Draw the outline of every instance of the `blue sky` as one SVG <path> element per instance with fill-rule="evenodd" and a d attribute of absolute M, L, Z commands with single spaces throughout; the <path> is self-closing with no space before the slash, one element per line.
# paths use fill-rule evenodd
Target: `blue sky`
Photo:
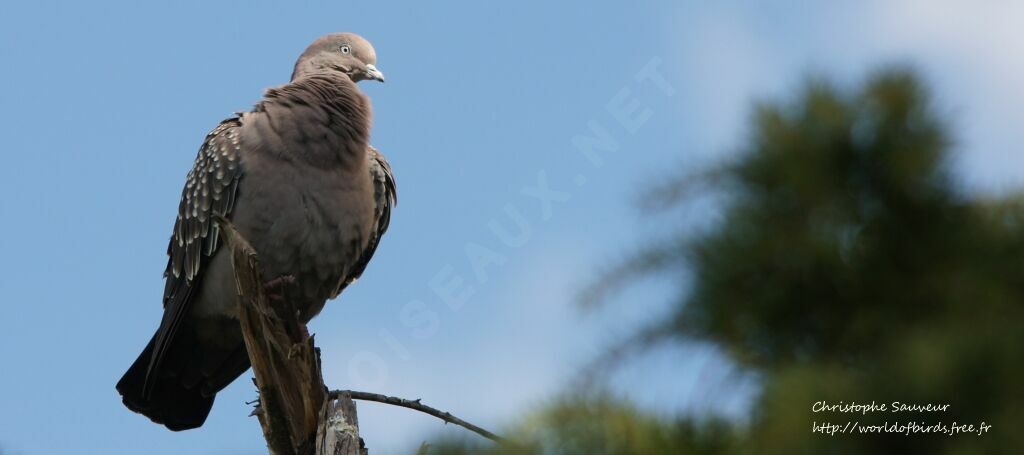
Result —
<path fill-rule="evenodd" d="M 245 402 L 256 396 L 247 375 L 221 393 L 205 427 L 174 434 L 123 408 L 113 385 L 149 339 L 159 320 L 164 252 L 185 174 L 205 133 L 227 114 L 251 107 L 264 89 L 286 82 L 294 60 L 309 41 L 328 31 L 355 31 L 374 42 L 388 84 L 362 85 L 375 104 L 374 144 L 387 154 L 398 178 L 400 201 L 389 232 L 364 277 L 331 304 L 313 324 L 329 385 L 411 397 L 497 429 L 564 388 L 579 367 L 638 323 L 660 316 L 668 283 L 642 283 L 596 314 L 583 314 L 572 305 L 575 293 L 629 248 L 660 231 L 663 220 L 640 218 L 632 207 L 639 190 L 676 170 L 693 169 L 728 155 L 741 140 L 751 100 L 782 97 L 810 73 L 853 84 L 875 67 L 896 62 L 919 67 L 936 92 L 936 103 L 957 128 L 956 176 L 974 192 L 1008 192 L 1024 184 L 1024 156 L 1016 151 L 1024 136 L 1024 59 L 1015 45 L 1024 41 L 1024 7 L 1003 2 L 781 2 L 646 2 L 642 5 L 520 1 L 498 6 L 476 2 L 463 4 L 204 2 L 146 5 L 135 2 L 18 2 L 0 4 L 0 57 L 5 63 L 0 131 L 4 139 L 0 211 L 0 448 L 14 454 L 107 453 L 262 453 L 263 440 Z M 609 380 L 614 389 L 656 412 L 714 410 L 742 417 L 747 394 L 730 380 L 729 369 L 706 347 L 665 349 L 631 362 Z M 364 436 L 375 453 L 400 453 L 431 437 L 456 430 L 406 410 L 362 403 L 359 413 Z M 596 167 L 575 145 L 595 127 L 617 146 Z M 637 75 L 653 63 L 672 89 Z M 495 234 L 519 221 L 529 232 L 512 240 Z M 535 197 L 539 183 L 558 193 L 555 201 Z M 688 211 L 689 222 L 703 222 L 708 210 Z M 491 262 L 473 267 L 483 253 Z"/>

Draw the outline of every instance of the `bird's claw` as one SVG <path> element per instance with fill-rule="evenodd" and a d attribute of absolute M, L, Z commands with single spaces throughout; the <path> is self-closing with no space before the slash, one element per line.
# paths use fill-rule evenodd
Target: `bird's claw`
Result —
<path fill-rule="evenodd" d="M 281 301 L 284 299 L 283 292 L 284 287 L 295 283 L 296 279 L 293 275 L 281 275 L 272 279 L 268 280 L 263 283 L 263 288 L 266 295 L 270 300 L 277 301 Z"/>

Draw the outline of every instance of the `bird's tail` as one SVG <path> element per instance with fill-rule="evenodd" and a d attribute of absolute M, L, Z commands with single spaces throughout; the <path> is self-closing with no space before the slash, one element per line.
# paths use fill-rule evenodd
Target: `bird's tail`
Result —
<path fill-rule="evenodd" d="M 156 337 L 154 337 L 117 384 L 116 388 L 122 396 L 123 402 L 130 410 L 144 415 L 154 422 L 162 424 L 173 431 L 178 431 L 200 427 L 205 421 L 213 405 L 215 393 L 203 393 L 202 387 L 195 386 L 188 388 L 182 378 L 175 374 L 171 374 L 176 368 L 164 366 L 156 368 L 149 374 L 150 390 L 146 395 L 147 370 L 153 357 L 153 351 Z"/>

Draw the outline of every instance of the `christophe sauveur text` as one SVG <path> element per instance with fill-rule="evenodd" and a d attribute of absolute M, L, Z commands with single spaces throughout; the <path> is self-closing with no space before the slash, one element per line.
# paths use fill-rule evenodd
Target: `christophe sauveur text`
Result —
<path fill-rule="evenodd" d="M 860 413 L 863 415 L 876 412 L 890 412 L 894 413 L 903 412 L 944 412 L 948 410 L 950 406 L 949 404 L 936 404 L 932 403 L 924 404 L 919 404 L 903 403 L 898 401 L 894 401 L 890 403 L 876 403 L 874 400 L 869 403 L 859 403 L 855 402 L 847 403 L 840 401 L 837 403 L 830 403 L 826 401 L 818 401 L 813 404 L 811 409 L 813 413 L 824 412 L 853 413 Z"/>

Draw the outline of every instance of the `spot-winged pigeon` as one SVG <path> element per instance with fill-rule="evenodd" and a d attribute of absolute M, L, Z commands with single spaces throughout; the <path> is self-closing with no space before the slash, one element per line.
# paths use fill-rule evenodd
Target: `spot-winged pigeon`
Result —
<path fill-rule="evenodd" d="M 369 41 L 348 32 L 327 35 L 313 42 L 298 59 L 289 84 L 267 90 L 262 100 L 250 111 L 225 120 L 206 136 L 186 181 L 168 250 L 163 319 L 148 345 L 116 385 L 126 407 L 176 431 L 202 426 L 213 404 L 215 395 L 250 367 L 237 316 L 237 298 L 229 254 L 221 244 L 213 214 L 229 218 L 260 255 L 265 279 L 295 278 L 285 297 L 296 306 L 304 323 L 319 313 L 326 302 L 361 275 L 389 224 L 391 207 L 396 201 L 395 183 L 390 167 L 380 152 L 368 144 L 371 112 L 369 99 L 354 85 L 360 80 L 385 80 L 375 66 L 376 54 Z"/>

